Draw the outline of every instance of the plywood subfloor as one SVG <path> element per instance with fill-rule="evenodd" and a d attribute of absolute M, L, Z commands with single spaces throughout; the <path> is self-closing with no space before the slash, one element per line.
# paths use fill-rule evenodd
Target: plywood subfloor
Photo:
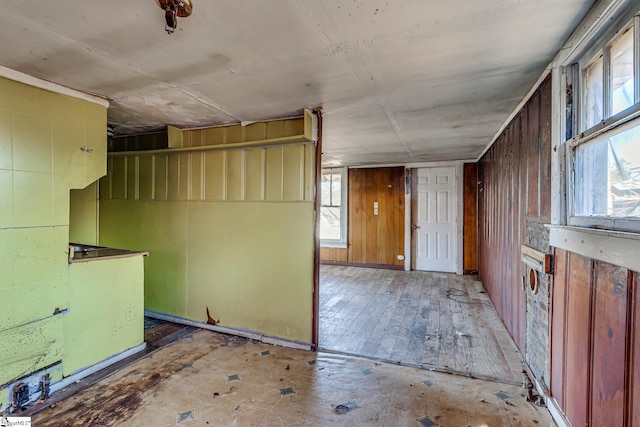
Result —
<path fill-rule="evenodd" d="M 468 374 L 512 381 L 522 381 L 522 360 L 521 355 L 499 317 L 481 283 L 473 276 L 413 271 L 409 272 L 402 271 L 323 265 L 320 271 L 320 348 L 413 365 L 433 366 Z"/>
<path fill-rule="evenodd" d="M 231 426 L 462 426 L 548 426 L 553 424 L 548 411 L 524 401 L 524 389 L 518 386 L 445 374 L 342 355 L 308 352 L 277 347 L 207 331 L 200 330 L 162 348 L 126 367 L 79 393 L 35 415 L 32 424 L 42 427 L 63 426 Z M 337 405 L 344 405 L 344 413 L 336 413 Z"/>

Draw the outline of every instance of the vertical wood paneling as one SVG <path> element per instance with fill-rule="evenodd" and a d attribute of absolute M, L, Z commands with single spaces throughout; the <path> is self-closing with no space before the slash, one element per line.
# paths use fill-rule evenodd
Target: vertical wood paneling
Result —
<path fill-rule="evenodd" d="M 180 184 L 180 155 L 168 155 L 167 158 L 168 167 L 167 168 L 167 200 L 171 200 L 174 201 L 179 200 Z"/>
<path fill-rule="evenodd" d="M 348 261 L 356 263 L 393 265 L 403 265 L 404 261 L 398 260 L 397 255 L 404 255 L 404 168 L 353 169 L 349 170 L 348 235 L 349 248 L 348 253 Z M 374 202 L 378 202 L 378 215 L 374 214 Z"/>
<path fill-rule="evenodd" d="M 567 288 L 568 283 L 566 266 L 568 261 L 568 253 L 560 249 L 555 249 L 555 263 L 554 267 L 551 321 L 551 393 L 562 407 L 564 404 L 564 390 L 565 364 L 564 360 L 565 350 L 565 338 L 566 332 L 565 328 Z"/>
<path fill-rule="evenodd" d="M 347 262 L 347 248 L 338 248 L 320 247 L 320 259 L 323 261 Z"/>
<path fill-rule="evenodd" d="M 539 128 L 540 124 L 539 119 L 540 97 L 539 91 L 532 96 L 527 109 L 529 126 L 527 134 L 528 136 L 528 160 L 527 164 L 528 172 L 527 186 L 528 204 L 528 217 L 539 217 L 539 185 L 540 163 L 539 155 L 540 151 Z"/>
<path fill-rule="evenodd" d="M 226 184 L 226 200 L 235 201 L 243 200 L 244 194 L 244 171 L 245 167 L 244 162 L 244 150 L 231 150 L 226 153 L 226 176 L 225 180 Z"/>
<path fill-rule="evenodd" d="M 127 158 L 123 157 L 116 157 L 112 159 L 113 171 L 113 176 L 111 181 L 112 191 L 112 195 L 113 199 L 126 199 L 126 191 L 127 162 Z"/>
<path fill-rule="evenodd" d="M 291 145 L 283 147 L 283 162 L 284 166 L 283 171 L 283 200 L 288 201 L 300 200 L 304 198 L 303 189 L 304 176 L 302 168 L 304 164 L 304 148 L 300 145 Z"/>
<path fill-rule="evenodd" d="M 315 159 L 314 146 L 309 143 L 296 143 L 266 148 L 261 147 L 195 152 L 175 152 L 109 157 L 109 177 L 103 181 L 101 196 L 105 199 L 109 198 L 154 200 L 191 201 L 313 201 L 315 185 Z"/>
<path fill-rule="evenodd" d="M 139 170 L 138 177 L 138 182 L 139 200 L 152 200 L 154 196 L 153 195 L 154 165 L 153 167 L 154 160 L 153 156 L 140 156 L 138 159 L 138 166 Z"/>
<path fill-rule="evenodd" d="M 304 159 L 305 157 L 304 168 L 305 172 L 304 183 L 304 200 L 309 201 L 313 201 L 315 197 L 315 147 L 310 144 L 305 145 Z"/>
<path fill-rule="evenodd" d="M 637 369 L 640 363 L 638 344 L 638 329 L 640 318 L 637 308 L 637 273 L 606 263 L 592 260 L 579 255 L 556 249 L 554 262 L 555 276 L 553 294 L 551 391 L 570 421 L 574 425 L 609 426 L 638 426 L 640 393 L 637 386 L 640 380 Z"/>
<path fill-rule="evenodd" d="M 542 84 L 541 89 L 540 112 L 540 153 L 551 153 L 551 121 L 552 117 L 551 112 L 551 80 L 547 79 Z M 539 186 L 539 192 L 540 196 L 539 201 L 539 216 L 543 218 L 548 222 L 550 221 L 551 209 L 551 197 L 544 197 L 551 194 L 551 162 L 540 161 Z"/>
<path fill-rule="evenodd" d="M 226 186 L 225 181 L 226 175 L 225 166 L 226 168 L 225 152 L 221 151 L 213 151 L 205 153 L 205 200 L 210 201 L 220 201 L 225 199 L 226 195 L 225 190 Z"/>
<path fill-rule="evenodd" d="M 630 334 L 632 340 L 631 345 L 631 350 L 630 365 L 628 369 L 629 375 L 630 390 L 628 402 L 629 402 L 629 427 L 640 427 L 640 274 L 633 272 L 633 281 L 632 292 L 633 298 Z"/>
<path fill-rule="evenodd" d="M 203 173 L 204 153 L 193 152 L 195 153 L 191 153 L 191 158 L 190 167 L 191 165 L 190 176 L 191 181 L 190 190 L 190 200 L 198 201 L 203 199 Z"/>
<path fill-rule="evenodd" d="M 464 203 L 463 244 L 463 268 L 466 274 L 478 270 L 477 257 L 478 248 L 477 245 L 477 214 L 478 166 L 475 164 L 464 164 L 464 193 L 463 197 Z"/>
<path fill-rule="evenodd" d="M 166 155 L 154 155 L 155 163 L 155 174 L 154 178 L 155 194 L 154 193 L 155 200 L 162 201 L 167 200 L 167 182 L 168 172 L 167 174 L 168 166 L 168 160 Z"/>
<path fill-rule="evenodd" d="M 259 149 L 247 150 L 246 155 L 246 184 L 245 199 L 249 201 L 259 201 L 264 199 L 264 181 L 265 169 L 264 165 L 265 157 L 265 149 Z"/>
<path fill-rule="evenodd" d="M 628 291 L 628 271 L 623 268 L 600 262 L 595 262 L 595 289 L 593 311 L 593 339 L 591 401 L 592 406 L 591 425 L 596 426 L 622 426 L 624 418 L 625 390 L 625 371 L 624 367 L 626 362 L 626 334 Z"/>
<path fill-rule="evenodd" d="M 282 147 L 269 147 L 266 151 L 266 196 L 268 201 L 280 201 L 283 197 L 282 191 L 283 171 L 283 152 Z"/>
<path fill-rule="evenodd" d="M 572 386 L 566 390 L 565 399 L 565 412 L 571 421 L 573 425 L 586 426 L 588 421 L 589 384 L 591 337 L 590 325 L 591 321 L 591 281 L 592 261 L 579 255 L 571 253 L 569 257 L 569 280 L 567 300 L 566 351 L 565 357 L 566 367 L 565 381 Z"/>
<path fill-rule="evenodd" d="M 138 157 L 130 157 L 126 159 L 127 176 L 126 180 L 127 184 L 127 189 L 126 198 L 130 200 L 138 200 Z"/>
<path fill-rule="evenodd" d="M 190 199 L 191 181 L 191 153 L 180 153 L 179 156 L 179 199 L 184 201 Z"/>
<path fill-rule="evenodd" d="M 542 148 L 540 140 L 550 140 L 550 112 L 544 107 L 541 115 L 541 99 L 548 100 L 551 96 L 550 78 L 547 78 L 534 95 L 507 127 L 479 162 L 478 169 L 478 272 L 499 314 L 518 346 L 524 353 L 526 324 L 526 294 L 523 288 L 523 277 L 525 269 L 520 259 L 520 246 L 526 241 L 527 219 L 540 217 L 540 206 L 544 206 L 551 198 L 549 185 L 541 185 L 543 171 L 550 168 L 551 158 L 550 147 Z"/>

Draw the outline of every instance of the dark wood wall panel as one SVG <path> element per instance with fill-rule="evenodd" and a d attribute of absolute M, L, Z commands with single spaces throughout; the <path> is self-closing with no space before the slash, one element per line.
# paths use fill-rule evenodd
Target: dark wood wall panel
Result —
<path fill-rule="evenodd" d="M 320 261 L 347 262 L 347 248 L 338 248 L 320 247 Z"/>
<path fill-rule="evenodd" d="M 404 261 L 397 259 L 398 255 L 404 255 L 404 208 L 405 199 L 404 182 L 405 170 L 403 166 L 393 168 L 377 168 L 349 169 L 349 203 L 348 214 L 349 218 L 348 237 L 348 262 L 352 263 L 390 265 L 404 265 Z M 378 215 L 374 215 L 374 202 L 378 202 Z"/>
<path fill-rule="evenodd" d="M 640 427 L 640 353 L 639 342 L 640 318 L 637 287 L 640 275 L 627 269 L 587 258 L 580 255 L 556 249 L 554 262 L 555 274 L 553 293 L 551 392 L 567 416 L 572 425 L 589 426 L 623 426 Z"/>
<path fill-rule="evenodd" d="M 565 412 L 573 424 L 579 426 L 587 425 L 588 416 L 589 382 L 591 338 L 590 328 L 591 310 L 591 265 L 592 261 L 584 257 L 572 253 L 569 257 L 568 267 L 569 273 L 569 280 L 567 288 L 566 330 L 568 331 L 566 338 L 565 371 L 565 379 L 567 386 L 564 398 L 565 402 Z"/>
<path fill-rule="evenodd" d="M 478 271 L 477 221 L 477 203 L 478 181 L 478 164 L 464 164 L 464 193 L 463 197 L 464 203 L 463 244 L 463 267 L 465 274 L 471 274 Z"/>
<path fill-rule="evenodd" d="M 593 342 L 592 385 L 591 396 L 593 409 L 591 419 L 593 426 L 622 426 L 624 418 L 624 398 L 625 370 L 619 367 L 625 367 L 627 338 L 626 334 L 628 295 L 628 270 L 605 263 L 596 262 L 594 267 L 595 277 L 595 286 L 593 316 Z M 604 412 L 596 408 L 608 408 Z"/>
<path fill-rule="evenodd" d="M 551 152 L 550 148 L 551 96 L 551 80 L 549 76 L 478 163 L 478 269 L 479 275 L 504 323 L 523 353 L 525 349 L 526 305 L 526 295 L 523 289 L 524 264 L 520 260 L 520 246 L 526 242 L 527 221 L 548 222 L 551 195 L 550 182 Z"/>
<path fill-rule="evenodd" d="M 629 426 L 634 427 L 640 427 L 640 274 L 634 274 L 632 290 L 632 312 L 631 342 L 632 340 L 629 374 L 630 382 L 629 405 Z"/>
<path fill-rule="evenodd" d="M 552 300 L 552 315 L 551 328 L 553 332 L 551 336 L 551 392 L 561 407 L 564 405 L 564 392 L 565 362 L 564 358 L 565 352 L 566 332 L 565 325 L 566 311 L 567 285 L 568 281 L 566 268 L 568 264 L 568 252 L 556 248 L 555 253 L 554 280 Z"/>
<path fill-rule="evenodd" d="M 551 103 L 552 97 L 551 80 L 547 79 L 542 83 L 540 93 L 541 98 L 540 101 L 540 153 L 551 153 Z M 539 167 L 539 194 L 541 195 L 539 201 L 539 215 L 543 222 L 550 222 L 551 204 L 551 197 L 544 197 L 544 195 L 551 195 L 551 161 L 541 161 Z"/>

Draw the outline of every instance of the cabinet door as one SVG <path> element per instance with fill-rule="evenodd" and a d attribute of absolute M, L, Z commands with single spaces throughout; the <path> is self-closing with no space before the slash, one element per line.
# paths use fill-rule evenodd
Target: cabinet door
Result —
<path fill-rule="evenodd" d="M 86 147 L 84 151 L 84 187 L 94 182 L 106 174 L 106 164 L 107 142 L 106 128 L 107 122 L 107 109 L 97 104 L 85 103 L 84 116 L 84 142 L 83 147 Z"/>

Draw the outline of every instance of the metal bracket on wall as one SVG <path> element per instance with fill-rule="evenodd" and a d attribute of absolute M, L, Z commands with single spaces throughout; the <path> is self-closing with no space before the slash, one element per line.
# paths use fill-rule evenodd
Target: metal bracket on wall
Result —
<path fill-rule="evenodd" d="M 521 248 L 522 260 L 526 265 L 535 270 L 539 272 L 549 274 L 553 274 L 553 270 L 552 255 L 544 253 L 537 250 L 524 245 L 522 245 Z"/>

